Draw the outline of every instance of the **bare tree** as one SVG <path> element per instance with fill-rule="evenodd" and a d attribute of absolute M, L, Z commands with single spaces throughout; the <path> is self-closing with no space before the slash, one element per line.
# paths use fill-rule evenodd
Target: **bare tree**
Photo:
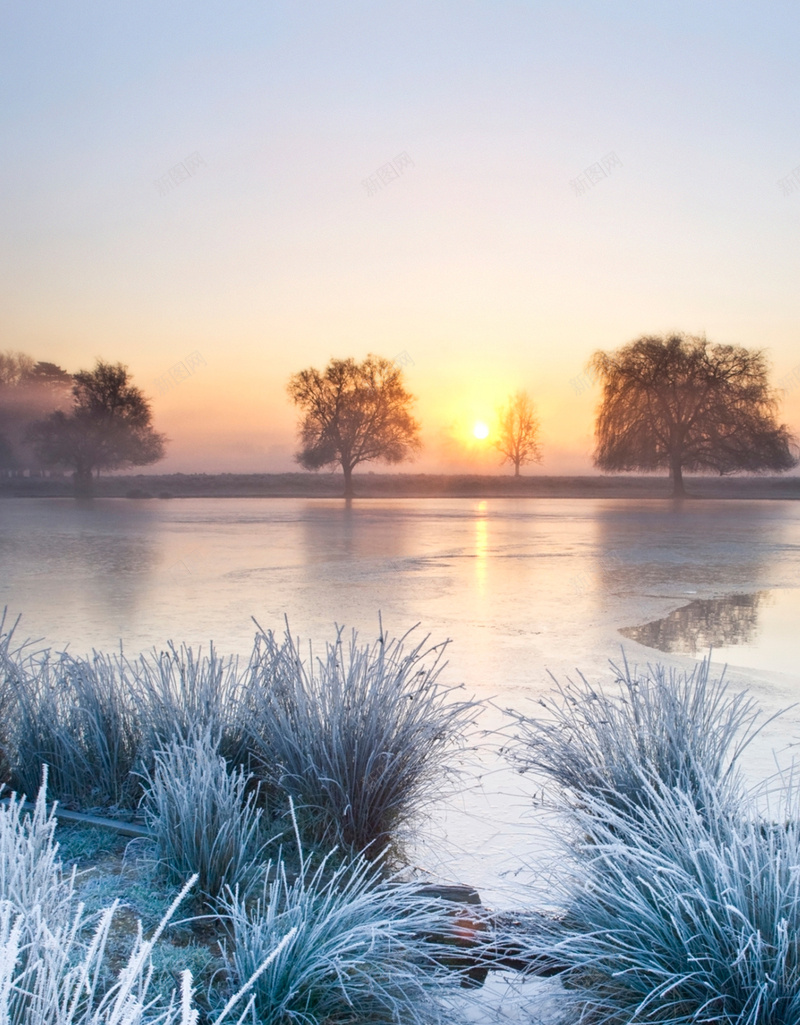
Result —
<path fill-rule="evenodd" d="M 711 344 L 703 337 L 674 334 L 665 337 L 645 336 L 611 353 L 596 351 L 588 365 L 603 381 L 603 396 L 597 419 L 595 464 L 602 469 L 612 471 L 669 469 L 675 496 L 684 496 L 683 470 L 718 473 L 784 471 L 797 465 L 793 438 L 786 425 L 777 424 L 777 393 L 769 387 L 767 362 L 763 353 L 732 345 Z"/>
<path fill-rule="evenodd" d="M 541 453 L 538 441 L 540 423 L 535 411 L 535 405 L 526 391 L 516 391 L 498 411 L 498 434 L 494 445 L 504 456 L 502 463 L 509 462 L 513 463 L 516 477 L 520 476 L 520 466 L 532 462 L 541 462 Z"/>
<path fill-rule="evenodd" d="M 62 465 L 72 469 L 76 495 L 90 495 L 92 490 L 92 475 L 94 470 L 124 468 L 149 464 L 163 458 L 166 438 L 152 429 L 150 406 L 141 391 L 130 383 L 128 369 L 123 364 L 109 364 L 99 359 L 93 371 L 81 371 L 74 375 L 73 404 L 71 412 L 58 411 L 32 425 L 29 435 L 41 460 L 47 465 Z"/>
<path fill-rule="evenodd" d="M 288 384 L 289 395 L 302 412 L 299 428 L 300 448 L 295 458 L 306 469 L 314 470 L 339 463 L 343 470 L 346 496 L 352 496 L 352 471 L 359 463 L 376 460 L 398 464 L 419 449 L 418 424 L 408 409 L 415 399 L 404 388 L 402 371 L 394 362 L 371 354 L 360 364 L 353 359 L 332 359 L 323 372 L 310 368 L 293 375 Z"/>

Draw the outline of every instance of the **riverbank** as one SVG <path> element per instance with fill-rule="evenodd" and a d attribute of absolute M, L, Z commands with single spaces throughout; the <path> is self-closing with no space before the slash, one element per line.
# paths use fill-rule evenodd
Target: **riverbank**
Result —
<path fill-rule="evenodd" d="M 552 476 L 536 475 L 526 476 L 364 473 L 354 475 L 355 498 L 556 498 L 662 499 L 672 497 L 669 478 L 646 476 Z M 141 499 L 249 497 L 312 498 L 342 498 L 343 480 L 340 474 L 283 473 L 279 474 L 133 474 L 102 477 L 95 482 L 95 497 Z M 800 477 L 685 477 L 689 497 L 708 499 L 790 500 L 800 498 Z M 0 497 L 71 497 L 72 491 L 70 478 L 13 478 L 0 480 Z"/>

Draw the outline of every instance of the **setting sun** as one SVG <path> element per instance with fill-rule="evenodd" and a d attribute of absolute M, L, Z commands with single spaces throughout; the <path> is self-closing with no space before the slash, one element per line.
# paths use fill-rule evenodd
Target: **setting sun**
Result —
<path fill-rule="evenodd" d="M 482 440 L 487 438 L 489 434 L 489 427 L 485 422 L 477 421 L 474 425 L 473 430 L 473 434 L 476 439 Z"/>

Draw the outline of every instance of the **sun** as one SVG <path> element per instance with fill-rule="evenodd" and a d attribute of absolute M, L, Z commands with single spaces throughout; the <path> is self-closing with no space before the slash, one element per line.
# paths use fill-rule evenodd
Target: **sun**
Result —
<path fill-rule="evenodd" d="M 487 438 L 489 434 L 489 427 L 484 421 L 477 421 L 473 427 L 473 434 L 476 439 L 483 440 Z"/>

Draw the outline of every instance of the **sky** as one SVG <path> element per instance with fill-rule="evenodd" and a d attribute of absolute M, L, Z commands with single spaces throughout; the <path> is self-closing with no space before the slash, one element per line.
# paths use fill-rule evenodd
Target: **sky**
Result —
<path fill-rule="evenodd" d="M 800 271 L 800 7 L 795 3 L 616 0 L 539 2 L 406 0 L 397 4 L 349 2 L 89 2 L 13 0 L 0 6 L 0 349 L 22 351 L 75 372 L 102 359 L 124 363 L 152 403 L 155 427 L 172 439 L 158 472 L 263 472 L 295 469 L 297 413 L 286 395 L 287 380 L 298 370 L 372 352 L 400 362 L 422 427 L 423 452 L 406 472 L 505 471 L 490 443 L 471 438 L 475 420 L 491 421 L 499 404 L 518 388 L 530 392 L 541 420 L 542 473 L 590 473 L 598 387 L 584 373 L 592 352 L 613 349 L 643 335 L 680 331 L 768 352 L 775 384 L 786 386 L 781 418 L 800 433 L 800 353 L 797 300 Z"/>

